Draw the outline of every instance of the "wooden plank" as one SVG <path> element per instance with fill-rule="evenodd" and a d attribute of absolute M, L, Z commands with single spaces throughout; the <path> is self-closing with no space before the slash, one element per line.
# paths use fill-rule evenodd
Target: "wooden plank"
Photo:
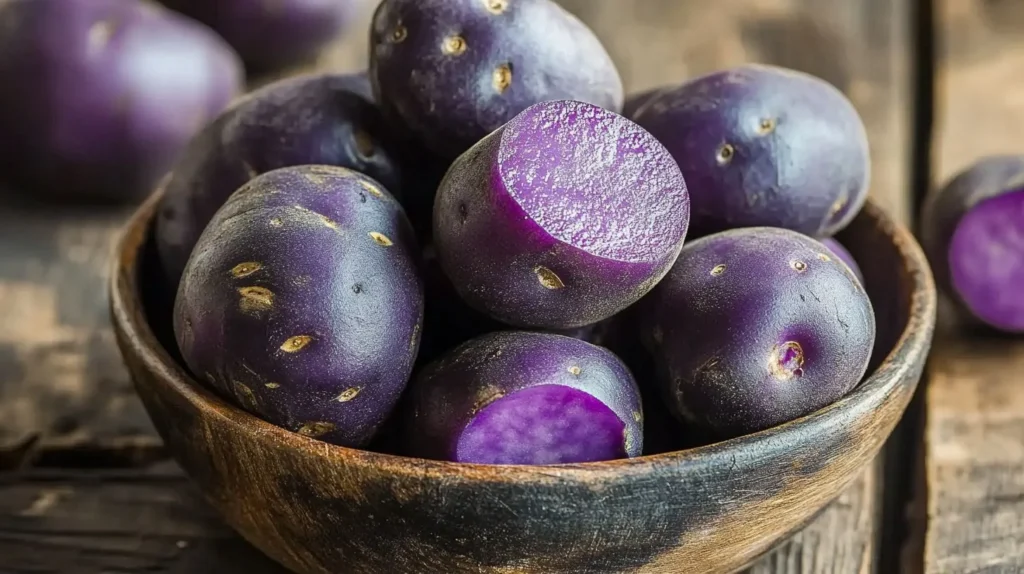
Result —
<path fill-rule="evenodd" d="M 284 569 L 259 553 L 226 527 L 176 467 L 168 466 L 156 470 L 115 473 L 108 471 L 81 471 L 59 475 L 7 476 L 0 481 L 0 574 L 58 573 L 65 574 L 91 574 L 113 572 L 120 574 L 159 572 L 166 574 L 221 574 L 227 572 L 245 572 L 251 574 L 287 574 Z"/>
<path fill-rule="evenodd" d="M 1024 341 L 958 332 L 946 313 L 947 330 L 938 338 L 926 376 L 922 467 L 917 496 L 918 544 L 907 552 L 916 552 L 925 573 L 1024 572 L 1024 429 Z M 1024 80 L 1018 72 L 1024 65 L 1024 4 L 1015 0 L 939 0 L 936 5 L 939 59 L 933 180 L 936 186 L 983 155 L 1020 151 L 1019 134 L 1024 127 Z"/>

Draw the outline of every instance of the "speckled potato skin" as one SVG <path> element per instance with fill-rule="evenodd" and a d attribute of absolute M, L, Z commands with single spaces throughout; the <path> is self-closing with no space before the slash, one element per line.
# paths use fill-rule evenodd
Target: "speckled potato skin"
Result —
<path fill-rule="evenodd" d="M 350 170 L 331 166 L 298 166 L 271 171 L 247 183 L 219 210 L 197 245 L 178 290 L 174 312 L 174 331 L 182 356 L 192 373 L 244 408 L 281 427 L 345 447 L 364 445 L 388 416 L 407 383 L 419 346 L 423 307 L 423 289 L 416 264 L 417 250 L 410 226 L 396 200 L 374 180 Z"/>
<path fill-rule="evenodd" d="M 643 415 L 639 389 L 627 367 L 608 350 L 571 337 L 522 331 L 506 331 L 487 334 L 464 343 L 424 369 L 410 385 L 406 407 L 405 437 L 406 451 L 412 456 L 450 461 L 458 437 L 476 414 L 493 401 L 517 391 L 541 385 L 563 385 L 586 392 L 603 402 L 625 424 L 624 437 L 628 457 L 640 456 L 643 448 Z"/>
<path fill-rule="evenodd" d="M 850 270 L 819 242 L 796 232 L 774 228 L 745 228 L 719 233 L 686 244 L 671 272 L 644 301 L 642 331 L 656 362 L 663 393 L 675 414 L 683 421 L 724 438 L 765 429 L 802 416 L 834 402 L 855 387 L 866 372 L 877 328 L 870 300 Z"/>
<path fill-rule="evenodd" d="M 155 226 L 156 240 L 162 267 L 170 284 L 175 285 L 198 238 L 215 213 L 235 190 L 257 175 L 277 168 L 307 164 L 339 165 L 369 175 L 389 190 L 400 189 L 400 146 L 391 137 L 377 108 L 368 96 L 365 74 L 297 76 L 276 82 L 249 94 L 226 111 L 192 141 L 174 168 L 161 201 Z"/>
<path fill-rule="evenodd" d="M 304 63 L 314 58 L 334 39 L 341 35 L 370 0 L 160 0 L 163 4 L 207 24 L 238 51 L 250 71 L 264 73 Z"/>
<path fill-rule="evenodd" d="M 783 68 L 760 65 L 746 65 L 703 76 L 655 95 L 630 117 L 657 137 L 674 155 L 692 191 L 691 237 L 697 237 L 737 227 L 771 226 L 791 229 L 817 238 L 834 235 L 851 221 L 866 201 L 870 177 L 870 159 L 865 126 L 849 100 L 835 87 L 816 77 Z"/>
<path fill-rule="evenodd" d="M 965 214 L 983 201 L 1016 190 L 1024 189 L 1024 155 L 997 155 L 983 158 L 959 172 L 944 185 L 933 192 L 925 202 L 921 219 L 921 241 L 935 276 L 937 286 L 953 300 L 964 318 L 973 317 L 953 287 L 950 273 L 949 258 L 949 248 L 957 226 Z"/>
<path fill-rule="evenodd" d="M 8 0 L 0 5 L 0 177 L 28 195 L 42 194 L 64 200 L 132 203 L 149 194 L 193 135 L 243 90 L 244 75 L 238 55 L 209 29 L 170 11 L 135 0 Z"/>
<path fill-rule="evenodd" d="M 534 103 L 547 100 L 570 99 L 588 102 L 616 112 L 621 111 L 623 100 L 622 80 L 606 50 L 588 27 L 551 0 L 383 0 L 374 15 L 370 42 L 370 78 L 387 115 L 414 134 L 432 153 L 451 160 Z"/>
<path fill-rule="evenodd" d="M 480 141 L 453 163 L 438 190 L 434 211 L 434 243 L 442 268 L 465 303 L 509 325 L 542 329 L 569 329 L 597 323 L 628 307 L 647 293 L 670 269 L 685 239 L 690 210 L 686 184 L 671 157 L 655 139 L 627 119 L 588 104 L 566 101 L 538 103 Z M 573 150 L 560 166 L 570 165 L 587 180 L 623 180 L 601 200 L 601 213 L 574 204 L 583 193 L 579 178 L 555 176 L 550 166 L 538 167 L 546 158 L 517 155 L 510 149 L 540 134 L 527 125 L 533 122 L 546 124 L 544 136 L 555 146 Z M 557 120 L 576 115 L 575 126 L 604 125 L 596 131 L 605 135 L 597 149 L 582 154 L 583 143 Z M 656 234 L 672 238 L 671 245 L 664 241 L 636 259 L 595 253 L 595 245 L 617 244 L 625 254 Z M 628 234 L 608 222 L 626 212 L 635 212 L 644 223 L 633 222 Z M 571 228 L 559 238 L 539 220 L 544 217 L 564 219 Z M 643 204 L 623 206 L 613 203 L 644 189 Z M 595 111 L 615 117 L 611 127 L 583 114 Z M 566 235 L 586 235 L 591 246 L 576 244 Z M 644 166 L 635 177 L 622 176 L 639 164 Z M 532 212 L 523 206 L 532 202 Z"/>

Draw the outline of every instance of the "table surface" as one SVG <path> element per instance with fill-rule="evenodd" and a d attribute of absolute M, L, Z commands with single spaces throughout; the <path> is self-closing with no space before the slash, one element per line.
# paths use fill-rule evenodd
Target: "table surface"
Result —
<path fill-rule="evenodd" d="M 0 501 L 0 573 L 59 572 L 168 572 L 173 573 L 282 572 L 221 524 L 166 455 L 131 387 L 108 325 L 106 291 L 107 263 L 118 229 L 131 209 L 44 209 L 8 200 L 0 209 L 0 406 Z M 920 449 L 891 448 L 883 466 L 882 456 L 804 531 L 749 569 L 757 573 L 889 573 L 902 558 L 903 570 L 936 573 L 1024 571 L 1024 561 L 1015 550 L 1024 532 L 1024 416 L 1024 389 L 1017 390 L 1014 375 L 1024 364 L 1024 347 L 1014 342 L 967 339 L 950 330 L 940 338 L 920 407 L 926 422 L 905 432 Z M 910 187 L 913 82 L 910 31 L 911 0 L 723 0 L 710 7 L 706 0 L 563 0 L 563 4 L 596 29 L 619 66 L 628 90 L 637 91 L 747 61 L 774 63 L 818 74 L 847 92 L 863 117 L 872 142 L 873 197 L 898 219 L 909 221 L 912 210 Z M 979 154 L 1010 149 L 1024 119 L 1013 84 L 1024 66 L 1024 50 L 1003 50 L 1024 42 L 1024 7 L 1016 0 L 940 0 L 936 15 L 942 35 L 939 126 L 935 134 L 936 178 L 943 178 Z M 329 50 L 317 68 L 358 70 L 366 58 L 363 34 L 356 34 Z M 914 471 L 918 477 L 906 514 L 898 476 Z"/>

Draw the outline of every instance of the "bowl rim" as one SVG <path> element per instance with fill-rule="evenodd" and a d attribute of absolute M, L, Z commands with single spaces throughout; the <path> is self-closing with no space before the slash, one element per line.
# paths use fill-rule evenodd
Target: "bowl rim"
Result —
<path fill-rule="evenodd" d="M 682 450 L 607 461 L 546 465 L 493 465 L 440 461 L 369 451 L 327 443 L 292 432 L 272 424 L 233 405 L 198 382 L 161 345 L 150 327 L 138 297 L 137 265 L 148 237 L 164 190 L 158 188 L 136 211 L 125 226 L 118 240 L 109 280 L 111 316 L 125 353 L 132 353 L 153 378 L 186 401 L 204 417 L 215 417 L 252 435 L 256 440 L 277 442 L 277 446 L 310 452 L 325 459 L 325 464 L 343 463 L 371 468 L 380 473 L 421 477 L 427 475 L 467 480 L 514 482 L 545 480 L 589 482 L 651 473 L 662 467 L 699 463 L 718 454 L 758 444 L 787 443 L 786 437 L 804 435 L 814 426 L 826 427 L 850 410 L 871 411 L 873 406 L 884 403 L 923 364 L 933 333 L 936 317 L 937 295 L 931 271 L 921 247 L 908 229 L 894 221 L 870 197 L 864 206 L 879 232 L 890 238 L 912 284 L 908 308 L 909 318 L 895 344 L 875 370 L 852 391 L 837 401 L 812 413 L 771 428 L 710 444 Z"/>

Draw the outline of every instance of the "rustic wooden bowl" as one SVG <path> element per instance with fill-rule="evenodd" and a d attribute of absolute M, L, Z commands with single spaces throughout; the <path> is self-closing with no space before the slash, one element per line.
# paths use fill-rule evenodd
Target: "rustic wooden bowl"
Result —
<path fill-rule="evenodd" d="M 870 203 L 840 238 L 860 261 L 879 320 L 872 374 L 845 399 L 807 417 L 765 431 L 700 448 L 621 461 L 545 467 L 465 465 L 406 458 L 333 446 L 283 430 L 227 404 L 193 379 L 158 341 L 142 300 L 150 300 L 157 283 L 148 280 L 150 229 L 159 192 L 132 219 L 121 241 L 111 285 L 112 316 L 120 346 L 144 404 L 173 455 L 232 527 L 269 556 L 300 573 L 407 574 L 612 572 L 713 573 L 734 571 L 777 544 L 829 503 L 871 462 L 902 414 L 918 382 L 933 333 L 936 297 L 930 270 L 915 239 Z M 169 314 L 166 304 L 151 316 L 155 326 Z"/>

